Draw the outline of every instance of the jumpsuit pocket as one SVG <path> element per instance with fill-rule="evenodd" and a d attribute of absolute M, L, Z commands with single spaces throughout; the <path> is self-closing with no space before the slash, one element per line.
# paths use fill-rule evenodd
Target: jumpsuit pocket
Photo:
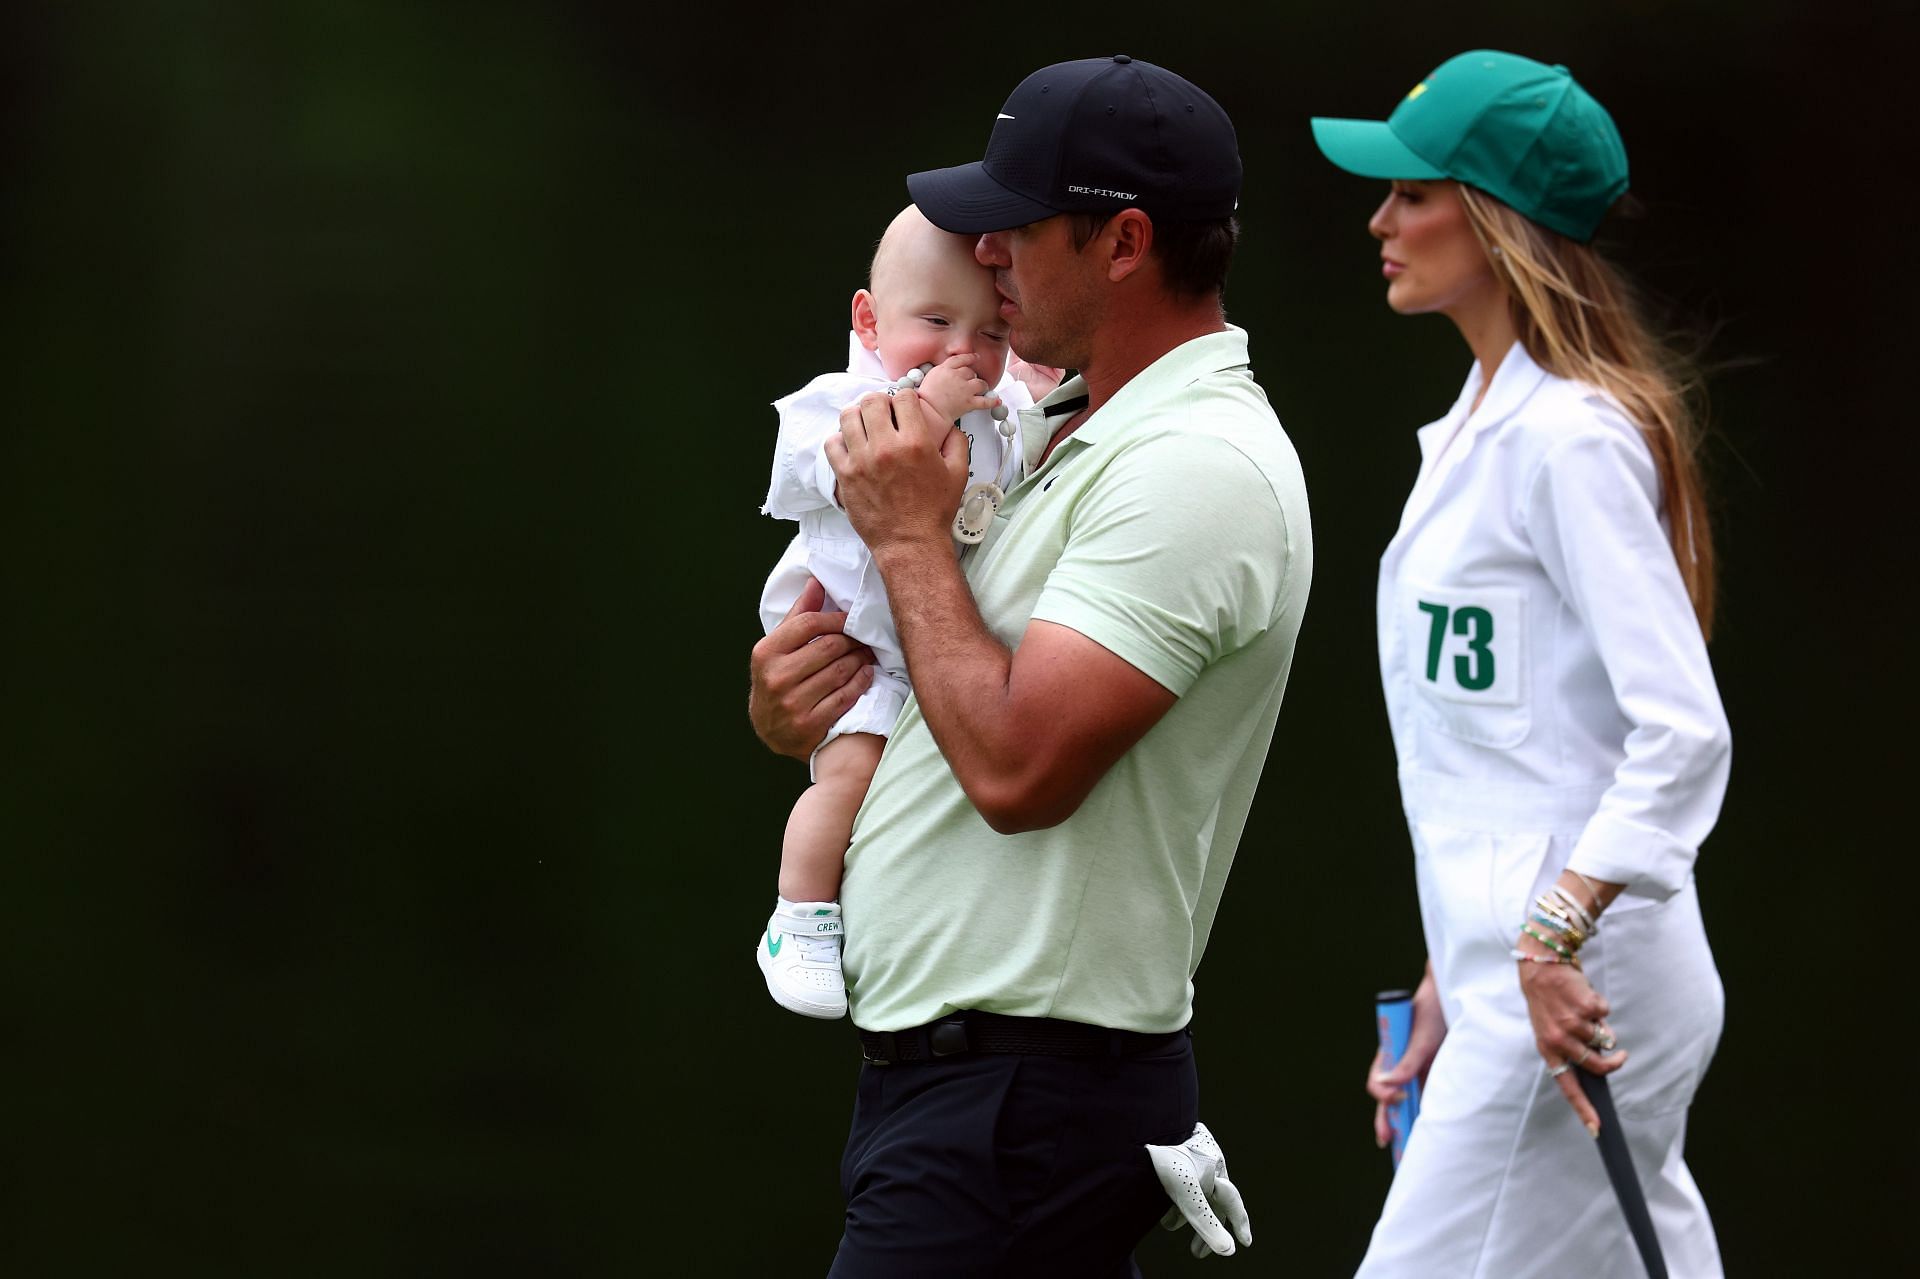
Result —
<path fill-rule="evenodd" d="M 1535 899 L 1554 875 L 1545 872 L 1551 856 L 1553 835 L 1520 831 L 1490 834 L 1491 848 L 1488 887 L 1488 907 L 1494 938 L 1509 951 L 1518 943 L 1523 925 L 1529 921 Z"/>
<path fill-rule="evenodd" d="M 1516 942 L 1552 846 L 1552 835 L 1463 829 L 1429 821 L 1411 823 L 1417 857 L 1416 864 L 1427 940 L 1438 970 L 1449 973 L 1456 982 L 1475 981 L 1467 974 L 1487 974 L 1496 987 L 1504 988 L 1516 982 L 1508 952 Z"/>
<path fill-rule="evenodd" d="M 1518 746 L 1530 733 L 1531 717 L 1527 696 L 1526 592 L 1512 587 L 1444 587 L 1408 582 L 1401 587 L 1398 616 L 1418 718 L 1425 726 L 1478 745 L 1504 749 Z"/>

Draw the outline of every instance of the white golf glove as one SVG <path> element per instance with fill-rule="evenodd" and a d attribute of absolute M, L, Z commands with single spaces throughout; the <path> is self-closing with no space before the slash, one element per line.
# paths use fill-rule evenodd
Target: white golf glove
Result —
<path fill-rule="evenodd" d="M 1249 1218 L 1241 1194 L 1228 1178 L 1224 1153 L 1205 1124 L 1197 1124 L 1193 1134 L 1183 1144 L 1171 1146 L 1147 1144 L 1146 1148 L 1163 1187 L 1174 1205 L 1159 1224 L 1171 1231 L 1190 1223 L 1196 1233 L 1189 1246 L 1196 1259 L 1212 1254 L 1231 1255 L 1236 1251 L 1235 1238 L 1242 1246 L 1250 1246 L 1252 1237 Z M 1231 1233 L 1222 1223 L 1221 1216 L 1231 1225 Z"/>

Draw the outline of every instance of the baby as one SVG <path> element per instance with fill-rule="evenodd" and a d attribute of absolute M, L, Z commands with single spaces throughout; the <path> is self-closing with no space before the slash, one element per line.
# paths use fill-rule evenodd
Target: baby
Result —
<path fill-rule="evenodd" d="M 776 906 L 756 950 L 772 998 L 790 1010 L 813 1017 L 839 1018 L 848 1008 L 840 961 L 839 883 L 854 819 L 910 687 L 882 579 L 836 500 L 836 477 L 824 453 L 825 440 L 838 432 L 840 411 L 868 393 L 916 384 L 920 398 L 966 433 L 970 446 L 968 486 L 954 525 L 957 543 L 979 542 L 1003 493 L 1024 473 L 1015 415 L 1057 384 L 1060 371 L 1015 364 L 1029 384 L 1007 374 L 1010 352 L 993 273 L 974 258 L 975 238 L 941 231 L 910 205 L 890 223 L 873 257 L 867 286 L 853 294 L 848 371 L 826 374 L 774 403 L 780 424 L 765 515 L 799 521 L 799 531 L 766 582 L 760 605 L 762 624 L 770 630 L 782 620 L 810 577 L 822 582 L 827 608 L 846 611 L 845 633 L 869 645 L 878 666 L 872 684 L 835 724 L 809 761 L 812 783 L 791 810 L 782 849 Z"/>

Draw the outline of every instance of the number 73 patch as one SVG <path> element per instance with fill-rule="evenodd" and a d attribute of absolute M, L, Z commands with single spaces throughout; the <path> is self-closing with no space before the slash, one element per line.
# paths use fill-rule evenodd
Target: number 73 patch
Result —
<path fill-rule="evenodd" d="M 1512 588 L 1446 589 L 1407 584 L 1402 593 L 1402 623 L 1413 684 L 1429 695 L 1459 702 L 1489 705 L 1517 705 L 1523 700 L 1525 685 L 1524 593 Z"/>

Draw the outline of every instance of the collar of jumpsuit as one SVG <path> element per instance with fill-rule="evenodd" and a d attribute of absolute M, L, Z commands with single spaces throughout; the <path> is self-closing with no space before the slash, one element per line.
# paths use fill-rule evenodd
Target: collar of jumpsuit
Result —
<path fill-rule="evenodd" d="M 1423 427 L 1416 434 L 1422 457 L 1420 471 L 1402 517 L 1402 532 L 1425 509 L 1441 479 L 1471 451 L 1471 439 L 1508 419 L 1535 393 L 1548 375 L 1528 355 L 1523 345 L 1517 341 L 1507 350 L 1477 411 L 1472 405 L 1482 383 L 1482 367 L 1475 361 L 1454 404 L 1444 417 Z"/>

